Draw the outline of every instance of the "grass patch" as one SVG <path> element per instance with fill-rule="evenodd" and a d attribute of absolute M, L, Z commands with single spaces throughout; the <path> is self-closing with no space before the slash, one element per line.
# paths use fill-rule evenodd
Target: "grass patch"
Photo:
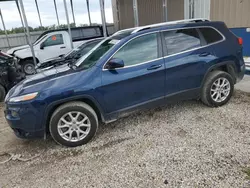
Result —
<path fill-rule="evenodd" d="M 250 180 L 250 168 L 246 168 L 241 171 L 243 172 L 247 175 L 246 179 Z"/>

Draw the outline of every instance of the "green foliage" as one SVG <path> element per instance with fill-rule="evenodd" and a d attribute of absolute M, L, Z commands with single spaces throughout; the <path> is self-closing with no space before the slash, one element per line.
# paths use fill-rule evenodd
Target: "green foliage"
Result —
<path fill-rule="evenodd" d="M 250 180 L 250 168 L 246 168 L 242 170 L 247 176 L 246 175 L 246 179 Z"/>

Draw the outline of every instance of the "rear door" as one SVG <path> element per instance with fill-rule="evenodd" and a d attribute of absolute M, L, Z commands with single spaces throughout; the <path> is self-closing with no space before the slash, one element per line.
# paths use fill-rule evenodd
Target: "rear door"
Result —
<path fill-rule="evenodd" d="M 179 29 L 166 31 L 162 32 L 162 37 L 165 51 L 165 55 L 166 79 L 166 87 L 165 94 L 167 95 L 180 93 L 186 91 L 194 91 L 200 87 L 205 74 L 207 68 L 207 64 L 215 59 L 212 48 L 206 44 L 206 42 L 199 32 L 196 28 Z"/>
<path fill-rule="evenodd" d="M 165 77 L 164 60 L 162 56 L 161 45 L 161 40 L 158 32 L 140 36 L 129 41 L 114 54 L 112 58 L 120 59 L 124 61 L 125 67 L 112 70 L 104 69 L 102 75 L 102 80 L 103 84 L 101 89 L 103 94 L 106 109 L 108 113 L 132 108 L 147 103 L 151 101 L 156 101 L 159 99 L 164 98 L 165 86 Z"/>

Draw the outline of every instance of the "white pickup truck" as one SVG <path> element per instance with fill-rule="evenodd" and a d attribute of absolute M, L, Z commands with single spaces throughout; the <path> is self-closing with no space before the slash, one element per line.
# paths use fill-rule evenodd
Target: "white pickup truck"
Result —
<path fill-rule="evenodd" d="M 50 58 L 54 58 L 65 54 L 71 51 L 71 46 L 69 33 L 68 33 L 67 29 L 63 29 L 59 30 L 55 30 L 47 31 L 40 35 L 38 39 L 33 43 L 35 54 L 37 61 L 37 63 L 42 62 Z M 72 38 L 74 48 L 75 47 L 91 39 L 103 37 L 103 31 L 101 26 L 88 26 L 90 27 L 85 27 L 71 28 Z M 35 67 L 30 47 L 27 45 L 21 46 L 8 50 L 7 53 L 16 57 L 20 59 L 19 63 L 22 67 L 24 74 L 30 75 L 35 73 Z"/>

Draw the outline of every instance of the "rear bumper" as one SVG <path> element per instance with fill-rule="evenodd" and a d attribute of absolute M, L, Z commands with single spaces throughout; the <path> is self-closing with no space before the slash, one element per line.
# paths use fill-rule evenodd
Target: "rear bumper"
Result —
<path fill-rule="evenodd" d="M 246 70 L 246 66 L 244 63 L 242 66 L 241 64 L 240 70 L 236 76 L 236 83 L 240 82 L 244 77 Z"/>

